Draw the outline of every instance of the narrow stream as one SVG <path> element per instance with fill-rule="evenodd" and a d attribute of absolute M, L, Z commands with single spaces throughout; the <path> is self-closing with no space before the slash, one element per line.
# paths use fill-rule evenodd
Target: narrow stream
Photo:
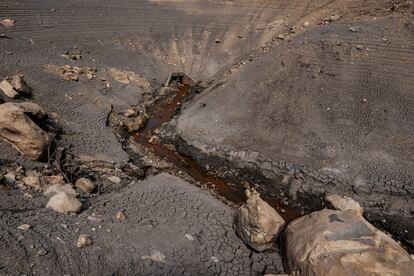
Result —
<path fill-rule="evenodd" d="M 165 160 L 170 163 L 174 164 L 177 169 L 187 174 L 196 181 L 201 183 L 208 188 L 235 204 L 239 206 L 246 200 L 245 192 L 241 185 L 232 185 L 220 178 L 207 173 L 205 169 L 201 167 L 191 157 L 186 156 L 168 148 L 163 145 L 158 143 L 150 142 L 150 139 L 153 135 L 153 131 L 164 123 L 169 121 L 181 107 L 181 105 L 190 94 L 190 87 L 186 85 L 178 85 L 178 90 L 174 96 L 167 99 L 163 102 L 151 112 L 150 117 L 145 127 L 134 135 L 135 140 L 144 147 L 152 152 L 160 158 Z M 280 198 L 262 196 L 262 198 L 279 212 L 282 217 L 288 222 L 300 217 L 299 212 L 285 207 L 282 203 Z M 283 213 L 280 211 L 283 207 L 284 211 Z"/>

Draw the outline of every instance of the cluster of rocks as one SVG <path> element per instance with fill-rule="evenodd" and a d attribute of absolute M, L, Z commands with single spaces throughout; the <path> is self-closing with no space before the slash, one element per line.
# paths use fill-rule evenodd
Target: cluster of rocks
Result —
<path fill-rule="evenodd" d="M 254 190 L 246 192 L 247 200 L 239 209 L 235 222 L 235 229 L 238 235 L 248 246 L 257 251 L 263 251 L 273 248 L 279 235 L 281 235 L 281 244 L 285 256 L 284 261 L 287 272 L 292 275 L 307 275 L 311 276 L 338 275 L 409 275 L 414 271 L 414 260 L 400 245 L 389 236 L 372 225 L 363 217 L 363 208 L 351 198 L 331 194 L 326 196 L 326 201 L 332 209 L 324 209 L 299 218 L 291 222 L 283 229 L 285 221 L 274 209 L 261 199 L 259 194 Z"/>
<path fill-rule="evenodd" d="M 124 118 L 123 118 L 120 123 L 128 132 L 133 133 L 143 129 L 146 125 L 148 120 L 148 115 L 144 112 L 139 112 L 135 109 L 134 108 L 130 108 L 123 114 Z"/>

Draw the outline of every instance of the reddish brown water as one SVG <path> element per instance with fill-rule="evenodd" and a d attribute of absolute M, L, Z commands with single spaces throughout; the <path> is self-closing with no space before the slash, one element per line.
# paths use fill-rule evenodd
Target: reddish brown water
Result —
<path fill-rule="evenodd" d="M 189 86 L 180 85 L 175 95 L 166 100 L 151 112 L 150 117 L 144 129 L 134 134 L 135 140 L 143 146 L 161 158 L 173 164 L 180 171 L 185 173 L 195 180 L 237 205 L 241 205 L 246 199 L 244 189 L 240 186 L 233 185 L 218 177 L 209 174 L 190 157 L 177 153 L 177 152 L 158 143 L 150 142 L 150 139 L 153 135 L 153 131 L 164 123 L 169 121 L 180 108 L 182 103 L 189 94 Z M 299 213 L 293 210 L 286 209 L 282 204 L 280 199 L 263 196 L 264 200 L 279 211 L 282 217 L 288 222 L 300 217 Z M 284 214 L 280 212 L 283 207 L 285 210 Z"/>

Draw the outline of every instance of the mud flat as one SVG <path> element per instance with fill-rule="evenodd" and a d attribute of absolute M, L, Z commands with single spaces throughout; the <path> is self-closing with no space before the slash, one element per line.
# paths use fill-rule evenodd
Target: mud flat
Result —
<path fill-rule="evenodd" d="M 52 141 L 39 162 L 21 154 L 7 142 L 0 140 L 0 253 L 0 275 L 55 275 L 134 275 L 233 275 L 258 275 L 285 273 L 278 247 L 266 253 L 253 252 L 236 236 L 232 227 L 234 212 L 245 200 L 244 188 L 253 188 L 288 221 L 325 207 L 325 192 L 350 196 L 363 205 L 365 219 L 388 232 L 412 253 L 414 233 L 413 168 L 414 104 L 412 96 L 414 55 L 413 3 L 406 1 L 221 1 L 148 1 L 116 0 L 19 2 L 6 0 L 0 3 L 0 79 L 22 74 L 32 93 L 11 99 L 0 90 L 0 102 L 15 103 L 31 102 L 39 105 L 47 116 L 40 120 L 26 114 Z M 43 193 L 50 185 L 70 185 L 82 207 L 77 215 L 63 215 L 45 207 L 49 199 Z M 195 81 L 190 88 L 165 84 L 171 73 L 186 74 Z M 124 122 L 140 119 L 146 122 L 132 133 L 126 133 Z M 74 183 L 82 177 L 92 182 L 87 193 Z"/>

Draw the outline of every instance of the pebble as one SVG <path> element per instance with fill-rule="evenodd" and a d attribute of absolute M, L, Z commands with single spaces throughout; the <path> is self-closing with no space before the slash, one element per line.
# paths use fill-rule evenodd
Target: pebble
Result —
<path fill-rule="evenodd" d="M 76 187 L 87 193 L 92 193 L 95 188 L 95 186 L 92 182 L 92 181 L 86 178 L 79 178 L 75 183 L 75 187 Z"/>
<path fill-rule="evenodd" d="M 42 248 L 43 249 L 40 249 L 37 253 L 38 256 L 43 256 L 47 254 L 47 251 L 46 250 Z"/>
<path fill-rule="evenodd" d="M 161 262 L 165 263 L 165 256 L 162 252 L 155 250 L 151 250 L 151 255 L 149 256 L 142 256 L 142 259 L 151 259 L 153 261 L 157 262 Z"/>
<path fill-rule="evenodd" d="M 121 183 L 121 181 L 120 177 L 116 176 L 110 176 L 106 178 L 113 183 L 117 184 Z"/>
<path fill-rule="evenodd" d="M 361 45 L 356 45 L 355 48 L 359 50 L 363 50 L 365 48 Z"/>
<path fill-rule="evenodd" d="M 32 227 L 28 224 L 22 224 L 17 227 L 17 228 L 21 230 L 26 231 L 30 229 Z"/>
<path fill-rule="evenodd" d="M 91 238 L 87 235 L 85 234 L 81 234 L 78 239 L 77 242 L 77 247 L 79 248 L 83 248 L 92 244 L 93 242 Z"/>
<path fill-rule="evenodd" d="M 69 195 L 64 192 L 62 192 L 57 194 L 50 198 L 49 202 L 47 203 L 46 207 L 54 210 L 61 213 L 66 213 L 68 214 L 73 213 L 77 213 L 81 210 L 82 204 L 81 202 L 74 197 Z"/>
<path fill-rule="evenodd" d="M 218 263 L 219 261 L 219 259 L 217 257 L 213 256 L 212 255 L 211 259 L 214 263 Z"/>
<path fill-rule="evenodd" d="M 185 233 L 185 238 L 186 238 L 191 241 L 194 241 L 195 239 L 192 235 L 187 233 L 186 235 Z"/>
<path fill-rule="evenodd" d="M 118 220 L 122 220 L 121 221 L 126 219 L 126 217 L 123 211 L 119 211 L 120 212 L 117 212 L 116 217 Z"/>

